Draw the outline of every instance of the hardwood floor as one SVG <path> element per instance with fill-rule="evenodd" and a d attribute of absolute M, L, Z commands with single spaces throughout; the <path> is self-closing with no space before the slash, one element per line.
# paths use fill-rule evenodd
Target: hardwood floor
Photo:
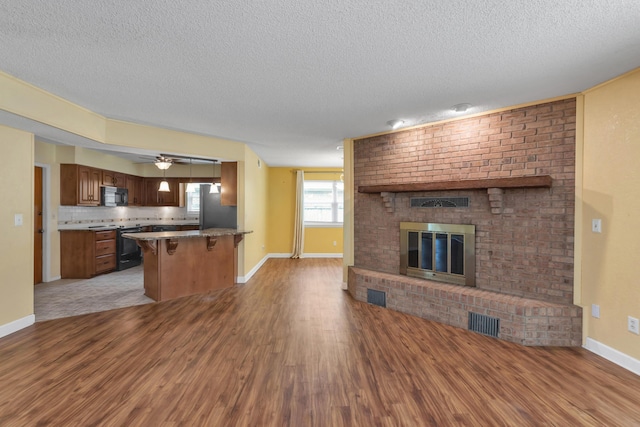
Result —
<path fill-rule="evenodd" d="M 127 426 L 450 426 L 541 426 L 629 426 L 640 425 L 640 377 L 580 348 L 527 348 L 355 301 L 340 288 L 341 274 L 340 259 L 271 259 L 245 286 L 164 302 L 42 322 L 0 340 L 0 426 L 86 426 L 90 425 Z"/>

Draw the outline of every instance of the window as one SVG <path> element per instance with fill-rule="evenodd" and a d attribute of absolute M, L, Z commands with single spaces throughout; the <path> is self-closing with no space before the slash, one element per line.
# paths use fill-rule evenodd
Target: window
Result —
<path fill-rule="evenodd" d="M 304 220 L 305 226 L 316 227 L 341 227 L 343 222 L 344 208 L 344 186 L 343 182 L 337 181 L 304 181 Z"/>
<path fill-rule="evenodd" d="M 199 214 L 200 208 L 200 184 L 209 184 L 211 183 L 191 183 L 186 185 L 186 198 L 187 214 Z"/>

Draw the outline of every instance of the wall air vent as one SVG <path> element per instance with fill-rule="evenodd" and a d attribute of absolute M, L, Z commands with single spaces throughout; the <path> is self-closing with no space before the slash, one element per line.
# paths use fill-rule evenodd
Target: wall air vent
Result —
<path fill-rule="evenodd" d="M 427 208 L 452 208 L 469 207 L 469 197 L 439 197 L 435 198 L 410 198 L 410 207 Z"/>
<path fill-rule="evenodd" d="M 386 293 L 381 291 L 371 289 L 367 289 L 367 302 L 371 304 L 376 305 L 383 307 L 386 307 Z"/>
<path fill-rule="evenodd" d="M 489 336 L 498 338 L 499 330 L 499 323 L 500 319 L 477 313 L 469 312 L 468 315 L 468 330 L 480 333 Z"/>

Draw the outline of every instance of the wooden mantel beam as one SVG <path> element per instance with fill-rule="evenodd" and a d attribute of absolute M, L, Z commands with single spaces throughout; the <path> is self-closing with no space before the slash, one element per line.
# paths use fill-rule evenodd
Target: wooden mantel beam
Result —
<path fill-rule="evenodd" d="M 535 176 L 530 176 L 503 178 L 496 178 L 472 180 L 437 181 L 379 185 L 359 186 L 357 192 L 364 193 L 386 193 L 409 192 L 431 191 L 454 190 L 477 189 L 500 188 L 516 188 L 535 187 L 550 188 L 552 185 L 552 178 L 548 175 L 539 175 Z"/>

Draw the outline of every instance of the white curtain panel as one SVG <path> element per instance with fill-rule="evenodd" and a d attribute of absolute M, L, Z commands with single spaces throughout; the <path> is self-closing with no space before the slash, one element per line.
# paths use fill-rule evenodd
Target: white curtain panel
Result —
<path fill-rule="evenodd" d="M 304 172 L 301 170 L 296 170 L 296 198 L 295 213 L 294 230 L 293 249 L 291 258 L 297 259 L 302 257 L 304 244 Z"/>

